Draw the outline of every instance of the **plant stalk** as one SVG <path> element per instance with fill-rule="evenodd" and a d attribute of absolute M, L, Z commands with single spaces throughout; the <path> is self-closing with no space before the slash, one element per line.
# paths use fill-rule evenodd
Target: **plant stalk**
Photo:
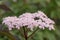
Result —
<path fill-rule="evenodd" d="M 26 31 L 25 27 L 23 27 L 24 32 L 24 36 L 25 40 L 28 40 L 27 33 L 27 29 Z"/>
<path fill-rule="evenodd" d="M 28 36 L 28 38 L 32 37 L 38 29 L 38 27 L 35 31 L 34 30 L 32 34 Z"/>

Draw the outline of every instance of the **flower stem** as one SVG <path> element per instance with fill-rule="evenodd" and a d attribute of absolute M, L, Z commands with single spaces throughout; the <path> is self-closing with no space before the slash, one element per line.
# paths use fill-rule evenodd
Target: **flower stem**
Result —
<path fill-rule="evenodd" d="M 37 28 L 32 34 L 27 37 L 29 38 L 33 36 L 34 33 L 35 35 L 35 32 L 39 29 Z"/>
<path fill-rule="evenodd" d="M 25 27 L 23 27 L 24 33 L 25 40 L 28 40 L 27 33 L 27 29 L 26 31 Z"/>
<path fill-rule="evenodd" d="M 20 31 L 22 37 L 24 37 L 24 35 L 22 31 L 24 30 L 20 29 L 19 31 Z"/>

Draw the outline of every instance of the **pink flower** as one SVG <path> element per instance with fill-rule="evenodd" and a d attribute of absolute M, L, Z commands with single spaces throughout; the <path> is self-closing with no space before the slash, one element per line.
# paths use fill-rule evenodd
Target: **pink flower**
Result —
<path fill-rule="evenodd" d="M 21 24 L 19 22 L 19 18 L 18 18 L 15 16 L 12 17 L 9 17 L 3 18 L 3 22 L 2 23 L 8 26 L 9 30 L 13 29 L 11 28 L 19 28 L 19 26 L 17 27 L 17 25 Z"/>
<path fill-rule="evenodd" d="M 17 18 L 16 16 L 10 17 L 8 17 L 4 18 L 2 23 L 3 23 L 8 26 L 9 30 L 12 30 L 10 29 L 15 28 L 20 29 L 20 27 L 24 27 L 23 26 L 31 29 L 32 30 L 36 27 L 40 27 L 38 28 L 43 29 L 48 28 L 49 30 L 53 30 L 51 29 L 55 30 L 54 27 L 55 22 L 47 17 L 43 12 L 39 11 L 38 12 L 32 13 L 25 13 L 21 15 Z"/>

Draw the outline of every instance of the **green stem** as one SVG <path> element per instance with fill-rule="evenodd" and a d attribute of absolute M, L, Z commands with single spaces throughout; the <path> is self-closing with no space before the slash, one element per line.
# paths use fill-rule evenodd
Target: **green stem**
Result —
<path fill-rule="evenodd" d="M 24 37 L 24 35 L 22 31 L 24 30 L 20 29 L 19 31 L 20 31 L 22 37 Z"/>
<path fill-rule="evenodd" d="M 38 29 L 38 27 L 32 34 L 28 36 L 28 38 L 32 37 Z"/>

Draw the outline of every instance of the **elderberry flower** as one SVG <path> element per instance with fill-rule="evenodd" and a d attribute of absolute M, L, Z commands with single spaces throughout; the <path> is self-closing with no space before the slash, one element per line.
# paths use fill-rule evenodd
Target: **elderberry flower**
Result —
<path fill-rule="evenodd" d="M 21 24 L 20 25 L 22 24 L 22 28 L 23 26 L 27 26 L 28 29 L 29 27 L 32 31 L 34 27 L 39 25 L 36 23 L 38 22 L 34 21 L 35 20 L 31 18 L 33 17 L 32 14 L 26 13 L 24 14 L 20 16 L 19 16 Z"/>
<path fill-rule="evenodd" d="M 43 29 L 48 28 L 49 28 L 49 30 L 53 29 L 54 31 L 54 27 L 53 27 L 55 23 L 54 22 L 54 21 L 48 18 L 42 11 L 37 11 L 39 12 L 33 13 L 34 20 L 37 21 L 38 27 Z"/>
<path fill-rule="evenodd" d="M 2 23 L 8 26 L 9 30 L 12 30 L 12 28 L 18 28 L 19 30 L 19 18 L 18 18 L 15 16 L 11 17 L 9 17 L 3 18 L 3 22 Z"/>
<path fill-rule="evenodd" d="M 24 18 L 22 17 L 28 18 L 32 18 L 33 17 L 31 13 L 25 13 L 21 15 L 20 14 L 19 18 Z"/>
<path fill-rule="evenodd" d="M 24 25 L 21 26 L 26 26 L 27 24 L 27 28 L 30 28 L 32 31 L 34 27 L 39 27 L 41 29 L 49 28 L 47 29 L 52 30 L 53 29 L 54 31 L 54 26 L 53 28 L 54 24 L 54 21 L 53 21 L 46 16 L 43 12 L 39 11 L 35 13 L 25 13 L 19 16 L 20 20 L 22 18 L 24 19 L 20 21 L 23 21 L 25 23 L 20 22 L 23 24 L 26 24 Z"/>
<path fill-rule="evenodd" d="M 51 29 L 55 30 L 54 27 L 55 22 L 46 16 L 42 11 L 37 11 L 39 12 L 31 13 L 25 13 L 21 15 L 17 18 L 16 16 L 12 17 L 8 17 L 4 18 L 2 23 L 3 23 L 8 26 L 9 30 L 12 30 L 10 29 L 15 28 L 20 29 L 20 27 L 26 27 L 30 29 L 31 30 L 32 30 L 36 27 L 40 27 L 38 28 L 43 29 L 48 28 L 49 30 L 53 30 Z"/>

